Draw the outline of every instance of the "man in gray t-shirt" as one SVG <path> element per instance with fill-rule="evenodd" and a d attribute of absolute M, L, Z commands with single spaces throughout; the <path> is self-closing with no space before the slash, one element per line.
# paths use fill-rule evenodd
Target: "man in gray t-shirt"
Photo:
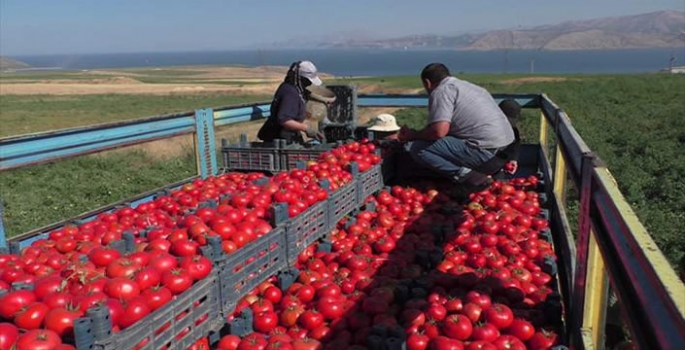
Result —
<path fill-rule="evenodd" d="M 472 170 L 492 159 L 497 152 L 512 144 L 515 140 L 514 132 L 510 123 L 489 92 L 481 87 L 451 76 L 447 67 L 439 63 L 434 63 L 425 67 L 421 74 L 421 78 L 429 97 L 427 126 L 421 130 L 414 130 L 403 127 L 400 132 L 400 140 L 412 142 L 409 146 L 411 155 L 415 160 L 431 169 L 460 183 L 478 186 L 490 181 L 487 175 Z"/>

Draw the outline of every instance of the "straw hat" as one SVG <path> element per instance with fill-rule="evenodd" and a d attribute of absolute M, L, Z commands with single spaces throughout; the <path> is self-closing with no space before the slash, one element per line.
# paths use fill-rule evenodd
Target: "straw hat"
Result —
<path fill-rule="evenodd" d="M 394 116 L 390 114 L 381 114 L 377 116 L 372 120 L 372 126 L 366 130 L 374 131 L 387 132 L 392 132 L 399 131 L 400 127 L 397 125 L 396 120 Z"/>

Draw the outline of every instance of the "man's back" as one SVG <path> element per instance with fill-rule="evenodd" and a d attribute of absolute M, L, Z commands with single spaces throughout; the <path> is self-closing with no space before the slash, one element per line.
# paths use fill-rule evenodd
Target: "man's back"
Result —
<path fill-rule="evenodd" d="M 451 76 L 442 80 L 438 87 L 431 94 L 429 104 L 433 105 L 437 104 L 442 105 L 447 104 L 451 106 L 451 122 L 449 135 L 465 140 L 481 148 L 487 149 L 504 147 L 512 143 L 515 138 L 511 125 L 488 91 L 481 87 L 466 81 Z M 446 116 L 430 115 L 429 122 L 436 121 L 436 117 L 444 120 Z M 445 113 L 449 111 L 444 108 L 437 108 Z"/>

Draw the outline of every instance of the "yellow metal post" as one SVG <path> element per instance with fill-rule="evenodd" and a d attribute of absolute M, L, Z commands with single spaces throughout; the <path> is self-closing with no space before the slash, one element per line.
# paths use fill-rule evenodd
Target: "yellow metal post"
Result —
<path fill-rule="evenodd" d="M 548 153 L 548 126 L 549 124 L 546 117 L 544 113 L 541 113 L 540 124 L 539 139 L 539 143 L 545 155 L 549 154 Z"/>
<path fill-rule="evenodd" d="M 566 205 L 566 190 L 567 174 L 566 163 L 563 154 L 561 150 L 562 145 L 559 143 L 557 143 L 556 147 L 555 162 L 554 160 L 555 166 L 553 177 L 553 190 L 555 195 L 564 206 Z"/>
<path fill-rule="evenodd" d="M 583 306 L 583 315 L 582 328 L 591 330 L 591 338 L 597 349 L 603 349 L 606 317 L 608 286 L 608 279 L 603 258 L 599 249 L 594 232 L 591 228 L 588 246 L 588 252 L 585 299 Z"/>

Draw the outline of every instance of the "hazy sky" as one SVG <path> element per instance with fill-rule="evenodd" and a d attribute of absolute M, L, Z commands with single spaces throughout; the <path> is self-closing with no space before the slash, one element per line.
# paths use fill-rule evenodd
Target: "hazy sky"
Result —
<path fill-rule="evenodd" d="M 560 21 L 635 14 L 669 9 L 685 10 L 685 0 L 573 0 L 561 1 L 539 0 L 354 0 L 333 1 L 319 0 L 184 0 L 0 0 L 0 54 L 5 55 L 210 50 L 223 50 L 313 36 L 318 37 L 344 32 L 357 32 L 376 37 L 432 33 L 451 33 L 483 29 L 493 29 L 556 23 Z"/>

